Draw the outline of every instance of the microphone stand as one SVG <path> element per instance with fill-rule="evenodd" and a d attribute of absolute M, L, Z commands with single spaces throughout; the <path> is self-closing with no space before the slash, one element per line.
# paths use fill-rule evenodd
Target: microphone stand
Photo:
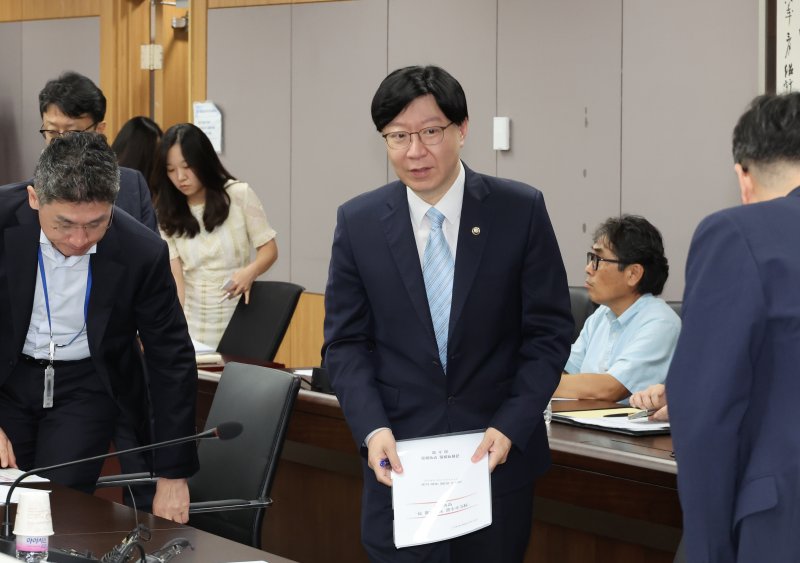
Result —
<path fill-rule="evenodd" d="M 177 438 L 157 443 L 99 455 L 61 463 L 45 467 L 37 468 L 22 473 L 10 486 L 6 497 L 1 541 L 13 541 L 13 536 L 11 532 L 10 513 L 11 498 L 14 490 L 26 477 L 36 473 L 43 473 L 53 470 L 89 462 L 97 461 L 117 456 L 153 450 L 209 438 L 217 438 L 225 440 L 238 436 L 242 430 L 242 425 L 237 422 L 225 422 L 213 428 L 192 436 Z"/>

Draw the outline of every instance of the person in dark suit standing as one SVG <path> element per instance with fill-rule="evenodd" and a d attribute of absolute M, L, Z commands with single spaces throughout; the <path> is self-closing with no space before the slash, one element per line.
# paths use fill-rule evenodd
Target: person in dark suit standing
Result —
<path fill-rule="evenodd" d="M 66 133 L 94 131 L 98 133 L 105 133 L 106 98 L 101 90 L 87 77 L 75 72 L 65 72 L 57 78 L 48 81 L 39 94 L 39 108 L 42 121 L 42 126 L 39 132 L 48 144 L 54 139 L 62 136 Z M 158 232 L 157 224 L 147 183 L 141 173 L 133 169 L 120 167 L 120 190 L 115 205 L 152 230 Z M 29 180 L 12 185 L 25 187 L 33 183 Z"/>
<path fill-rule="evenodd" d="M 800 93 L 758 96 L 739 120 L 733 132 L 733 155 L 743 206 L 717 212 L 702 220 L 694 235 L 688 257 L 682 313 L 683 327 L 667 379 L 666 391 L 677 463 L 679 493 L 683 511 L 686 560 L 692 562 L 723 562 L 800 561 L 797 508 L 800 503 L 800 436 L 793 416 L 800 391 L 800 201 Z"/>
<path fill-rule="evenodd" d="M 388 155 L 399 180 L 355 198 L 339 207 L 325 300 L 326 313 L 323 357 L 348 424 L 363 456 L 362 541 L 372 561 L 521 561 L 529 540 L 534 480 L 549 467 L 549 450 L 542 413 L 557 385 L 568 353 L 573 328 L 564 266 L 541 193 L 529 185 L 472 172 L 458 157 L 469 131 L 466 98 L 459 82 L 442 68 L 416 66 L 396 70 L 383 80 L 372 101 L 372 119 L 386 142 Z M 402 472 L 394 440 L 485 428 L 484 438 L 473 457 L 473 463 L 488 454 L 492 480 L 493 523 L 489 527 L 446 542 L 398 549 L 393 545 L 390 468 L 380 464 L 386 458 L 395 472 Z"/>
<path fill-rule="evenodd" d="M 137 403 L 144 376 L 137 333 L 147 352 L 145 359 L 152 400 L 155 439 L 161 441 L 193 434 L 196 387 L 196 360 L 169 266 L 167 247 L 158 235 L 112 205 L 119 190 L 119 174 L 116 157 L 103 136 L 89 131 L 56 138 L 41 153 L 32 187 L 12 186 L 0 187 L 0 465 L 31 469 L 107 452 L 119 412 L 130 407 L 131 395 Z M 155 473 L 159 476 L 153 508 L 154 514 L 182 522 L 188 519 L 189 494 L 186 479 L 198 469 L 194 444 L 160 450 L 155 455 Z M 66 468 L 49 474 L 55 482 L 91 491 L 102 466 L 100 462 Z"/>

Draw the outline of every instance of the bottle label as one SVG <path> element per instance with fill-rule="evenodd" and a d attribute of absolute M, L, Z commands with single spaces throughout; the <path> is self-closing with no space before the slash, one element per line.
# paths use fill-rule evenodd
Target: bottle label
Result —
<path fill-rule="evenodd" d="M 31 552 L 48 551 L 49 536 L 17 536 L 16 541 L 16 546 L 17 550 Z"/>

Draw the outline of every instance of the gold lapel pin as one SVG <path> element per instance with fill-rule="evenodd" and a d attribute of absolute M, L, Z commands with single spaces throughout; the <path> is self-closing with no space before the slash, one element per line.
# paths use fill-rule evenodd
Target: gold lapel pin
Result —
<path fill-rule="evenodd" d="M 481 230 L 480 227 L 475 226 L 475 227 L 472 228 L 471 233 L 475 236 L 481 235 L 480 234 Z"/>

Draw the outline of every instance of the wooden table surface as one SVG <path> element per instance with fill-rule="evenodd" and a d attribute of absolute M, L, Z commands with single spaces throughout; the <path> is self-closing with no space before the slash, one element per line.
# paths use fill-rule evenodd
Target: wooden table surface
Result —
<path fill-rule="evenodd" d="M 103 498 L 89 495 L 53 483 L 25 484 L 26 487 L 51 490 L 51 511 L 55 535 L 50 538 L 50 547 L 72 549 L 84 554 L 89 549 L 98 560 L 118 544 L 141 522 L 151 530 L 150 541 L 142 542 L 146 552 L 151 553 L 173 539 L 186 538 L 195 549 L 184 551 L 174 559 L 175 563 L 220 563 L 234 561 L 266 561 L 270 563 L 292 563 L 292 560 L 225 539 L 191 527 L 153 516 L 107 500 Z M 12 524 L 16 505 L 12 505 Z"/>

